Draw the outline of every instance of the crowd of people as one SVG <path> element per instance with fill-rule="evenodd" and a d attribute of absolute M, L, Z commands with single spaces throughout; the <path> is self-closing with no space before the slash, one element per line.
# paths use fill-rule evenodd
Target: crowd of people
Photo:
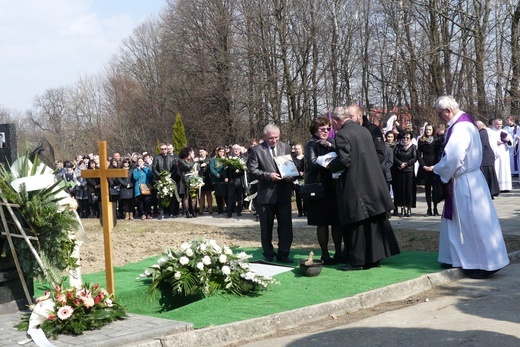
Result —
<path fill-rule="evenodd" d="M 324 265 L 346 264 L 339 269 L 347 271 L 379 268 L 381 259 L 401 253 L 389 220 L 392 216 L 409 217 L 416 204 L 418 186 L 424 187 L 427 209 L 424 216 L 441 216 L 436 204 L 445 199 L 440 241 L 439 260 L 446 267 L 463 267 L 477 277 L 486 277 L 505 266 L 503 241 L 494 208 L 486 199 L 477 201 L 461 190 L 478 191 L 491 199 L 500 193 L 512 189 L 511 175 L 519 172 L 518 146 L 520 130 L 512 117 L 506 118 L 507 126 L 502 130 L 502 119 L 491 120 L 489 128 L 481 122 L 475 122 L 467 129 L 470 117 L 460 117 L 461 112 L 453 97 L 444 97 L 437 100 L 436 107 L 440 120 L 452 126 L 446 130 L 444 123 L 434 126 L 426 122 L 417 137 L 409 126 L 402 127 L 393 116 L 384 129 L 371 124 L 359 106 L 337 107 L 331 118 L 315 117 L 309 128 L 310 138 L 304 146 L 300 144 L 291 145 L 280 142 L 280 129 L 274 124 L 267 124 L 259 141 L 252 141 L 249 148 L 238 145 L 216 147 L 211 154 L 205 149 L 181 148 L 176 154 L 172 144 L 160 143 L 160 154 L 153 156 L 146 152 L 123 156 L 115 151 L 109 159 L 109 167 L 127 169 L 127 177 L 109 179 L 110 200 L 117 205 L 118 216 L 127 220 L 176 218 L 180 215 L 191 218 L 207 213 L 220 215 L 241 217 L 246 202 L 260 224 L 264 260 L 291 263 L 290 252 L 293 237 L 292 220 L 292 199 L 294 195 L 299 217 L 306 217 L 309 225 L 315 226 Z M 58 177 L 73 183 L 67 190 L 78 200 L 78 212 L 82 218 L 99 217 L 100 179 L 82 177 L 81 171 L 99 168 L 99 157 L 91 153 L 63 163 L 57 172 Z M 461 208 L 470 216 L 483 208 L 489 215 L 489 228 L 494 232 L 486 234 L 471 222 L 461 222 L 460 213 L 451 214 Z M 280 156 L 291 156 L 296 174 L 286 177 L 275 159 Z M 274 219 L 277 219 L 278 250 L 272 244 Z M 469 176 L 486 185 L 477 187 L 466 181 Z M 316 195 L 303 197 L 303 191 L 316 188 Z M 494 249 L 478 244 L 491 238 Z M 329 233 L 333 242 L 334 254 L 329 253 Z M 472 240 L 474 249 L 467 251 L 467 240 Z M 449 141 L 455 129 L 458 139 Z M 455 127 L 452 119 L 465 123 Z"/>

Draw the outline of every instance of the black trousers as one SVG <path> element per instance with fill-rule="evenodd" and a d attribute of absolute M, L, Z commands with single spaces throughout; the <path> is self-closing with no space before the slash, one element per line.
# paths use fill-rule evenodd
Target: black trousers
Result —
<path fill-rule="evenodd" d="M 261 242 L 263 250 L 263 254 L 265 258 L 271 258 L 278 254 L 281 256 L 288 256 L 289 254 L 293 239 L 293 234 L 291 210 L 291 203 L 290 201 L 286 203 L 268 204 L 258 204 L 258 210 L 261 233 Z M 272 243 L 272 238 L 274 222 L 275 216 L 278 223 L 277 231 L 278 237 L 278 253 L 275 252 Z"/>

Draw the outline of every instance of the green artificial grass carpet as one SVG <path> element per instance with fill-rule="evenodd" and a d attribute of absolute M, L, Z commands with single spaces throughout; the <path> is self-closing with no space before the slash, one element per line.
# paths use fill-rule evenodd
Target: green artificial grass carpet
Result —
<path fill-rule="evenodd" d="M 381 267 L 363 271 L 353 271 L 347 272 L 336 270 L 340 266 L 324 267 L 320 275 L 316 277 L 304 277 L 299 274 L 298 260 L 307 258 L 309 250 L 290 250 L 295 261 L 293 270 L 274 276 L 281 284 L 274 285 L 254 296 L 237 297 L 226 295 L 219 295 L 199 300 L 169 311 L 163 311 L 159 301 L 160 293 L 153 300 L 148 294 L 148 286 L 150 280 L 135 280 L 135 278 L 147 268 L 155 263 L 159 256 L 150 258 L 140 262 L 114 268 L 116 301 L 127 307 L 127 312 L 192 323 L 198 328 L 229 323 L 268 315 L 312 305 L 344 298 L 396 283 L 402 282 L 441 270 L 437 261 L 437 253 L 421 252 L 406 252 L 381 261 Z M 105 288 L 105 272 L 99 272 L 92 274 L 83 274 L 83 282 L 98 283 Z M 254 256 L 251 260 L 262 259 L 261 249 L 242 248 L 234 251 L 243 251 Z M 41 283 L 35 283 L 35 293 L 42 293 L 47 287 Z M 314 259 L 320 258 L 318 253 Z"/>

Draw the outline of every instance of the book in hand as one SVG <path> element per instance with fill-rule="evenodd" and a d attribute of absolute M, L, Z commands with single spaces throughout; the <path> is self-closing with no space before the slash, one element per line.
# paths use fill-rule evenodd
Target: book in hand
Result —
<path fill-rule="evenodd" d="M 292 157 L 288 154 L 289 155 L 278 156 L 274 157 L 275 162 L 277 166 L 282 178 L 291 177 L 295 177 L 299 176 L 299 173 L 296 166 L 293 161 Z"/>

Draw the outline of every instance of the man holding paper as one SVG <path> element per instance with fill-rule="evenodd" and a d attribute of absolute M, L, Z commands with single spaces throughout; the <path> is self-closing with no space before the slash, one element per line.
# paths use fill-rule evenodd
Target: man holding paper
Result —
<path fill-rule="evenodd" d="M 261 241 L 263 250 L 264 260 L 271 262 L 276 256 L 277 262 L 290 263 L 294 261 L 288 257 L 293 238 L 293 233 L 291 211 L 292 182 L 295 178 L 291 177 L 283 178 L 275 161 L 275 157 L 290 155 L 291 151 L 290 145 L 280 142 L 280 129 L 274 124 L 268 124 L 264 129 L 263 133 L 264 143 L 251 147 L 250 154 L 248 160 L 248 169 L 251 174 L 253 180 L 258 180 L 257 206 L 261 231 Z M 272 232 L 275 216 L 278 223 L 278 252 L 275 252 L 272 243 Z"/>

